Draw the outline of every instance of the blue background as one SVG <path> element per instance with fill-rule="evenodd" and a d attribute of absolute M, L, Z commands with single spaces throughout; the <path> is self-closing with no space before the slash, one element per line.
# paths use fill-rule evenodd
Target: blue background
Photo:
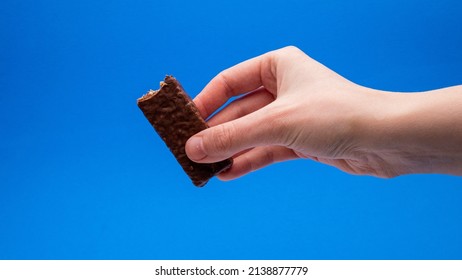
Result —
<path fill-rule="evenodd" d="M 234 181 L 224 182 L 214 179 L 204 188 L 195 188 L 136 106 L 136 99 L 151 88 L 156 89 L 166 73 L 175 75 L 191 95 L 195 96 L 213 76 L 222 70 L 244 60 L 287 45 L 296 45 L 314 58 L 356 83 L 385 90 L 418 91 L 462 84 L 462 1 L 231 1 L 227 2 L 205 1 L 15 1 L 3 0 L 0 8 L 0 259 L 395 259 L 462 259 L 462 177 L 440 175 L 410 175 L 389 180 L 348 175 L 333 168 L 306 160 L 300 160 L 277 164 Z"/>

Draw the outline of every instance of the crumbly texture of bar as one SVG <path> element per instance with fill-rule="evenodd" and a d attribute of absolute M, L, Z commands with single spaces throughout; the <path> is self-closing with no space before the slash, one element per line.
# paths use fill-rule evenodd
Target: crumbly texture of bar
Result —
<path fill-rule="evenodd" d="M 185 150 L 186 141 L 192 136 L 208 127 L 206 123 L 201 116 L 194 103 L 184 90 L 180 83 L 173 76 L 166 76 L 165 80 L 161 82 L 159 90 L 151 90 L 142 97 L 138 99 L 137 104 L 147 119 L 166 144 L 184 170 L 190 178 L 194 185 L 201 187 L 205 185 L 210 178 L 229 168 L 232 164 L 232 158 L 215 163 L 207 164 L 197 163 L 190 160 L 187 156 Z"/>

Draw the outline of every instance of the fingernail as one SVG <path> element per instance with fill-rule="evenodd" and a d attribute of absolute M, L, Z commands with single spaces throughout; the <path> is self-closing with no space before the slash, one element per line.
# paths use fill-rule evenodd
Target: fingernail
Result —
<path fill-rule="evenodd" d="M 205 152 L 204 153 L 202 137 L 193 137 L 188 140 L 188 145 L 190 148 L 187 154 L 190 159 L 196 161 L 204 159 L 207 156 Z"/>

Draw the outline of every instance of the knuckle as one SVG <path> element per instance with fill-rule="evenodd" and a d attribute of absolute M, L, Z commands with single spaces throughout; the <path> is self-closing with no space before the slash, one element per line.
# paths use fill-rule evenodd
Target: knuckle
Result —
<path fill-rule="evenodd" d="M 280 54 L 284 56 L 291 57 L 302 54 L 303 52 L 302 50 L 295 46 L 291 45 L 284 47 L 281 49 L 279 49 Z"/>
<path fill-rule="evenodd" d="M 375 175 L 378 177 L 384 179 L 391 179 L 395 178 L 399 176 L 400 175 L 392 170 L 383 170 L 385 171 L 377 172 L 376 170 Z"/>
<path fill-rule="evenodd" d="M 292 122 L 293 121 L 290 117 L 291 111 L 287 106 L 279 106 L 275 105 L 268 108 L 267 115 L 268 122 L 263 125 L 269 126 L 269 131 L 276 143 L 284 145 L 288 145 L 295 131 Z"/>
<path fill-rule="evenodd" d="M 213 128 L 212 132 L 206 142 L 203 147 L 209 151 L 206 152 L 215 154 L 216 153 L 222 153 L 228 151 L 232 147 L 234 131 L 234 128 L 232 124 L 223 124 L 217 126 Z"/>
<path fill-rule="evenodd" d="M 274 60 L 277 58 L 285 57 L 289 57 L 294 54 L 302 52 L 299 48 L 295 47 L 296 46 L 288 45 L 290 46 L 286 46 L 279 49 L 268 52 L 269 56 Z"/>
<path fill-rule="evenodd" d="M 300 52 L 301 50 L 297 47 L 293 45 L 288 45 L 290 46 L 287 46 L 283 48 L 285 51 L 292 52 Z"/>
<path fill-rule="evenodd" d="M 223 70 L 217 75 L 217 79 L 218 79 L 225 90 L 226 97 L 229 99 L 230 98 L 235 95 L 235 91 L 230 82 L 230 77 L 228 76 L 228 72 L 227 70 Z"/>
<path fill-rule="evenodd" d="M 263 164 L 261 165 L 266 165 L 271 164 L 275 162 L 275 155 L 273 150 L 268 147 L 266 147 L 264 152 L 263 159 Z"/>

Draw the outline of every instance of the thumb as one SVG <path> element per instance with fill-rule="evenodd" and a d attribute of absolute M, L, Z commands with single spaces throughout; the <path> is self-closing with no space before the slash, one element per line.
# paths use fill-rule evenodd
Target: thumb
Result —
<path fill-rule="evenodd" d="M 190 138 L 187 142 L 185 148 L 187 156 L 193 161 L 203 163 L 208 163 L 220 161 L 230 157 L 239 152 L 256 146 L 274 144 L 276 143 L 277 132 L 275 126 L 272 126 L 271 118 L 264 117 L 263 110 L 260 110 L 235 120 L 211 127 L 198 133 Z"/>

